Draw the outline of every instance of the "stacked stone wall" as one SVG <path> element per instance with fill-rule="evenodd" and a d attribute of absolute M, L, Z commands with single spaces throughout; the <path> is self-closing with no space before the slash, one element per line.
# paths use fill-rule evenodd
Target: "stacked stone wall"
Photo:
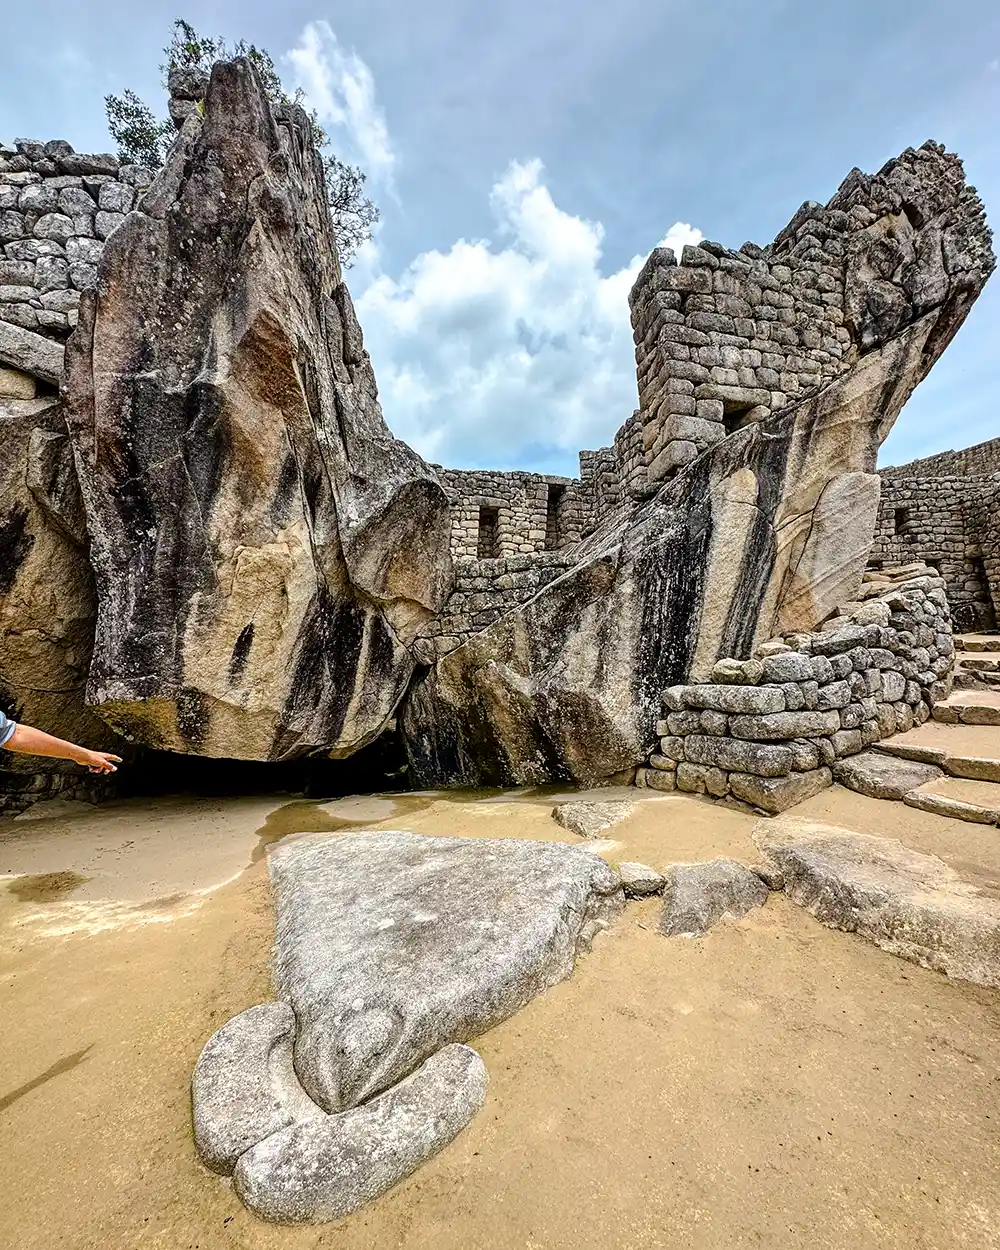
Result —
<path fill-rule="evenodd" d="M 955 650 L 944 583 L 926 566 L 914 564 L 892 571 L 867 572 L 858 600 L 814 633 L 793 635 L 764 644 L 750 660 L 720 659 L 707 683 L 673 687 L 664 693 L 665 715 L 656 728 L 660 746 L 637 776 L 638 785 L 737 799 L 769 813 L 778 812 L 831 784 L 835 761 L 859 752 L 871 744 L 927 720 L 935 701 L 948 691 Z"/>
<path fill-rule="evenodd" d="M 131 210 L 137 194 L 152 182 L 152 171 L 136 165 L 121 166 L 117 157 L 109 154 L 84 155 L 76 153 L 66 141 L 17 140 L 14 149 L 0 145 L 0 321 L 62 343 L 76 323 L 80 292 L 93 284 L 105 240 Z M 8 359 L 4 363 L 17 367 L 19 361 Z"/>
<path fill-rule="evenodd" d="M 656 248 L 642 268 L 630 296 L 638 378 L 644 484 L 641 473 L 622 473 L 632 494 L 647 493 L 739 426 L 760 420 L 825 386 L 856 363 L 861 354 L 934 303 L 936 284 L 967 246 L 973 252 L 986 245 L 969 232 L 983 214 L 973 188 L 966 187 L 960 160 L 929 142 L 916 151 L 909 149 L 871 178 L 854 169 L 826 206 L 807 201 L 768 248 L 745 243 L 737 253 L 713 242 L 684 248 L 679 265 L 671 248 Z M 938 225 L 925 229 L 946 206 L 965 200 L 970 208 L 953 238 Z M 936 251 L 917 255 L 917 242 Z"/>
<path fill-rule="evenodd" d="M 995 438 L 958 451 L 949 450 L 916 460 L 901 466 L 890 466 L 880 471 L 884 481 L 890 478 L 927 478 L 980 476 L 1000 474 L 1000 438 Z"/>
<path fill-rule="evenodd" d="M 441 613 L 431 621 L 422 634 L 425 658 L 429 661 L 447 654 L 518 606 L 526 602 L 575 563 L 573 555 L 561 552 L 539 552 L 498 559 L 457 558 L 455 562 L 456 588 Z"/>
<path fill-rule="evenodd" d="M 24 772 L 0 769 L 0 818 L 17 816 L 38 802 L 53 799 L 73 800 L 96 804 L 115 794 L 114 783 L 108 780 L 91 778 L 83 775 L 52 771 Z"/>
<path fill-rule="evenodd" d="M 902 478 L 884 476 L 871 557 L 872 564 L 898 565 L 920 560 L 930 564 L 943 578 L 956 631 L 967 632 L 996 627 L 995 602 L 1000 602 L 997 561 L 992 555 L 993 572 L 991 577 L 986 566 L 986 551 L 996 551 L 998 530 L 995 512 L 981 500 L 996 501 L 1000 481 L 987 477 L 951 476 Z"/>
<path fill-rule="evenodd" d="M 516 471 L 509 472 L 447 469 L 434 465 L 449 498 L 452 515 L 451 549 L 455 559 L 479 557 L 481 512 L 484 508 L 496 511 L 496 553 L 487 560 L 565 549 L 580 540 L 585 511 L 580 481 L 570 478 Z M 554 529 L 550 517 L 550 492 L 554 487 L 558 494 Z"/>
<path fill-rule="evenodd" d="M 580 489 L 582 504 L 582 534 L 586 535 L 594 531 L 603 520 L 621 507 L 623 501 L 621 464 L 613 447 L 607 447 L 592 451 L 579 452 L 580 470 Z"/>

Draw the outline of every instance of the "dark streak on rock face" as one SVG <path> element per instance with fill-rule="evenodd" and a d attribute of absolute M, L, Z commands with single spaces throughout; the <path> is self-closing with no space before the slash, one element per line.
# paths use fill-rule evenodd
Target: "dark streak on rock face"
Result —
<path fill-rule="evenodd" d="M 234 646 L 229 667 L 229 676 L 232 684 L 237 684 L 245 673 L 253 643 L 254 635 L 254 625 L 252 621 L 241 630 Z"/>
<path fill-rule="evenodd" d="M 253 66 L 241 60 L 214 66 L 202 110 L 188 117 L 162 173 L 104 248 L 95 292 L 83 300 L 79 326 L 67 352 L 66 412 L 81 475 L 99 596 L 96 654 L 88 687 L 89 701 L 140 740 L 166 749 L 245 759 L 282 759 L 323 750 L 347 755 L 378 736 L 388 722 L 414 668 L 408 649 L 420 624 L 442 605 L 452 585 L 447 497 L 428 465 L 390 435 L 382 418 L 372 371 L 339 267 L 310 120 L 298 106 L 269 106 Z"/>
<path fill-rule="evenodd" d="M 34 537 L 26 531 L 28 516 L 26 507 L 20 505 L 11 508 L 4 519 L 0 521 L 0 594 L 7 594 L 13 587 L 18 571 L 33 547 Z"/>

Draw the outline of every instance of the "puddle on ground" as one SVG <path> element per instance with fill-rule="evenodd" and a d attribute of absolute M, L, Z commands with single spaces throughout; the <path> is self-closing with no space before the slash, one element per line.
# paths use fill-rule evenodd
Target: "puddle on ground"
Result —
<path fill-rule="evenodd" d="M 92 878 L 70 871 L 63 871 L 34 875 L 25 875 L 12 878 L 7 884 L 8 892 L 21 902 L 30 903 L 44 903 L 59 900 Z"/>
<path fill-rule="evenodd" d="M 258 842 L 251 857 L 251 863 L 256 863 L 263 857 L 268 847 L 288 836 L 304 833 L 325 833 L 367 828 L 388 820 L 402 820 L 425 810 L 436 802 L 464 803 L 487 802 L 498 803 L 566 801 L 580 797 L 580 792 L 566 791 L 556 786 L 433 790 L 357 795 L 334 799 L 292 801 L 271 812 L 257 831 Z M 601 791 L 600 797 L 605 797 L 611 792 Z M 627 793 L 634 797 L 635 790 Z"/>

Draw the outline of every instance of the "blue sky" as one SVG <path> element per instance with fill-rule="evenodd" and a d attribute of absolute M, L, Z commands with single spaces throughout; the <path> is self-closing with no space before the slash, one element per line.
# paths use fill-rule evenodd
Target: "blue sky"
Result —
<path fill-rule="evenodd" d="M 1000 222 L 1000 3 L 985 0 L 842 0 L 836 5 L 787 0 L 572 0 L 506 0 L 498 6 L 470 0 L 296 0 L 134 5 L 123 0 L 3 0 L 4 75 L 0 80 L 0 139 L 66 137 L 80 150 L 109 150 L 102 96 L 129 86 L 162 107 L 158 66 L 173 17 L 184 16 L 206 33 L 246 38 L 271 49 L 288 86 L 304 85 L 343 155 L 366 166 L 384 217 L 376 239 L 349 274 L 390 425 L 432 459 L 448 464 L 576 472 L 576 450 L 606 444 L 637 401 L 626 295 L 639 263 L 663 238 L 769 242 L 804 199 L 826 200 L 854 164 L 871 172 L 903 148 L 933 138 L 960 153 L 993 221 Z M 999 435 L 1000 280 L 994 278 L 951 347 L 907 406 L 883 450 L 886 465 Z"/>

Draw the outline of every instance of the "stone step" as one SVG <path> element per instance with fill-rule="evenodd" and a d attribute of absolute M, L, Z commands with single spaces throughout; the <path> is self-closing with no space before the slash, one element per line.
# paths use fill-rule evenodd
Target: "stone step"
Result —
<path fill-rule="evenodd" d="M 951 753 L 939 747 L 909 743 L 895 743 L 892 738 L 876 744 L 875 750 L 903 759 L 936 766 L 951 777 L 979 781 L 1000 783 L 1000 750 L 996 757 Z"/>
<path fill-rule="evenodd" d="M 976 781 L 944 777 L 910 791 L 903 796 L 903 802 L 908 806 L 939 815 L 973 823 L 995 826 L 1000 825 L 1000 785 L 990 781 Z"/>
<path fill-rule="evenodd" d="M 956 635 L 954 639 L 956 650 L 967 652 L 1000 652 L 1000 635 L 969 634 L 967 635 Z"/>
<path fill-rule="evenodd" d="M 954 692 L 949 698 L 936 704 L 932 714 L 935 721 L 942 724 L 959 725 L 1000 726 L 1000 691 L 988 690 L 960 690 Z"/>

